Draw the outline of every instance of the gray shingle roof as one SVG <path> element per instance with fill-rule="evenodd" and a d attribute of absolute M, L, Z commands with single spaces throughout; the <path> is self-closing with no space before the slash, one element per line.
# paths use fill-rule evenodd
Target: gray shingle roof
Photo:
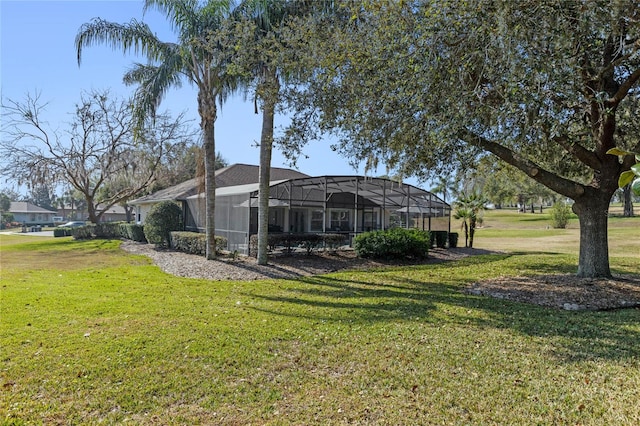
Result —
<path fill-rule="evenodd" d="M 204 183 L 201 178 L 194 178 L 169 188 L 167 188 L 129 202 L 129 204 L 137 204 L 154 203 L 169 200 L 186 200 L 186 198 L 204 191 Z M 216 170 L 216 187 L 218 188 L 256 183 L 259 181 L 259 167 L 255 165 L 239 164 L 232 165 Z M 308 175 L 291 169 L 271 167 L 271 181 L 294 179 L 308 177 Z"/>
<path fill-rule="evenodd" d="M 57 212 L 55 211 L 48 210 L 27 202 L 11 202 L 9 211 L 12 213 L 46 213 L 57 214 Z"/>

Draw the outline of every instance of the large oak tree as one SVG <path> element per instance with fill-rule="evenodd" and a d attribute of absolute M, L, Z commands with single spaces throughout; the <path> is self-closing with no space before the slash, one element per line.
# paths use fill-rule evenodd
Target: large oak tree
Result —
<path fill-rule="evenodd" d="M 618 177 L 634 163 L 633 155 L 613 156 L 606 153 L 613 146 L 637 151 L 640 146 L 639 135 L 631 131 L 640 119 L 635 109 L 640 93 L 640 9 L 635 1 L 585 2 L 558 0 L 497 0 L 478 2 L 442 1 L 347 2 L 342 18 L 325 17 L 299 22 L 292 30 L 291 43 L 308 52 L 309 69 L 314 70 L 301 85 L 294 87 L 287 97 L 295 113 L 293 125 L 282 142 L 292 151 L 320 132 L 333 131 L 339 139 L 334 148 L 357 160 L 365 161 L 373 155 L 407 174 L 431 176 L 453 165 L 463 168 L 467 157 L 481 151 L 491 153 L 552 190 L 574 201 L 573 209 L 580 219 L 580 243 L 578 277 L 610 277 L 607 234 L 607 221 L 610 198 L 618 186 Z"/>

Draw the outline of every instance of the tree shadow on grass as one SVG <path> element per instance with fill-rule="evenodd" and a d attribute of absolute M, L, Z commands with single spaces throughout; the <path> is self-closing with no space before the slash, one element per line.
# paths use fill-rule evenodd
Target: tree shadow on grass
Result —
<path fill-rule="evenodd" d="M 477 267 L 492 268 L 491 263 L 506 260 L 509 256 L 485 256 L 461 262 L 372 272 L 361 272 L 300 278 L 295 285 L 276 295 L 270 292 L 261 295 L 259 289 L 246 295 L 263 300 L 266 304 L 255 309 L 277 315 L 286 315 L 324 321 L 343 321 L 367 323 L 413 320 L 436 324 L 443 321 L 460 326 L 476 327 L 480 330 L 487 328 L 506 329 L 523 335 L 550 340 L 545 346 L 551 355 L 563 363 L 597 359 L 626 360 L 640 358 L 640 309 L 632 309 L 602 312 L 584 311 L 566 311 L 529 304 L 462 293 L 462 289 L 477 278 L 472 275 L 466 276 L 462 268 Z M 548 262 L 529 259 L 518 272 L 571 272 L 574 266 L 560 260 Z"/>

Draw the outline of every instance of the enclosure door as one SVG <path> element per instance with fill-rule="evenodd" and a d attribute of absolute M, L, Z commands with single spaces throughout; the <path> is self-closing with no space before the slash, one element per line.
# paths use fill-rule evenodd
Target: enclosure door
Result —
<path fill-rule="evenodd" d="M 306 214 L 306 210 L 302 209 L 291 209 L 290 214 L 291 214 L 290 227 L 290 232 L 306 232 L 306 225 L 305 220 Z"/>
<path fill-rule="evenodd" d="M 371 231 L 379 229 L 378 212 L 379 211 L 371 209 L 372 210 L 366 210 L 363 212 L 363 216 L 362 231 Z"/>

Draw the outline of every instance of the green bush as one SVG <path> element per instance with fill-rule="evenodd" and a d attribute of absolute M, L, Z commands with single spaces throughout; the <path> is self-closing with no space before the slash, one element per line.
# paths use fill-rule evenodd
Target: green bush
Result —
<path fill-rule="evenodd" d="M 556 202 L 552 207 L 550 212 L 551 216 L 552 224 L 553 228 L 564 229 L 567 225 L 572 212 L 571 207 L 567 204 L 563 202 Z"/>
<path fill-rule="evenodd" d="M 94 232 L 96 238 L 111 239 L 116 239 L 121 237 L 120 228 L 120 222 L 100 222 L 95 225 Z"/>
<path fill-rule="evenodd" d="M 454 233 L 449 233 L 448 236 L 449 248 L 457 248 L 459 235 L 458 233 L 452 232 Z"/>
<path fill-rule="evenodd" d="M 147 242 L 154 244 L 158 247 L 165 248 L 171 246 L 171 232 L 181 230 L 182 224 L 182 210 L 177 204 L 171 201 L 163 201 L 153 206 L 145 219 L 144 232 Z"/>
<path fill-rule="evenodd" d="M 119 223 L 119 231 L 120 237 L 138 242 L 147 242 L 144 233 L 144 227 L 141 225 L 133 223 Z"/>
<path fill-rule="evenodd" d="M 448 236 L 448 231 L 431 231 L 431 234 L 434 236 L 435 240 L 436 247 L 441 248 L 445 248 L 447 244 Z"/>
<path fill-rule="evenodd" d="M 53 231 L 54 238 L 55 237 L 62 237 L 71 236 L 71 228 L 55 228 Z"/>
<path fill-rule="evenodd" d="M 194 232 L 176 232 L 170 232 L 171 240 L 171 247 L 178 251 L 184 252 L 189 254 L 206 255 L 206 234 Z M 215 236 L 216 246 L 216 252 L 219 252 L 227 247 L 227 239 L 220 236 Z"/>
<path fill-rule="evenodd" d="M 93 223 L 89 225 L 81 226 L 82 227 L 71 228 L 71 234 L 75 240 L 85 240 L 92 239 L 94 235 L 93 230 L 95 226 Z"/>
<path fill-rule="evenodd" d="M 344 234 L 322 234 L 322 239 L 325 249 L 332 251 L 336 251 L 339 247 L 343 245 L 348 244 L 347 238 L 349 237 Z"/>
<path fill-rule="evenodd" d="M 292 253 L 298 247 L 303 248 L 308 255 L 323 245 L 328 248 L 335 250 L 336 247 L 343 244 L 345 240 L 345 236 L 340 234 L 299 233 L 298 233 L 273 233 L 268 235 L 268 239 L 267 243 L 269 252 L 277 248 L 281 248 L 285 253 Z M 257 233 L 250 236 L 249 249 L 250 255 L 257 256 L 258 238 Z"/>
<path fill-rule="evenodd" d="M 367 232 L 357 236 L 354 241 L 354 246 L 357 256 L 365 258 L 389 258 L 402 259 L 406 258 L 421 259 L 428 257 L 428 250 L 430 246 L 430 236 L 428 231 L 423 231 L 415 229 L 394 228 L 388 230 Z"/>

